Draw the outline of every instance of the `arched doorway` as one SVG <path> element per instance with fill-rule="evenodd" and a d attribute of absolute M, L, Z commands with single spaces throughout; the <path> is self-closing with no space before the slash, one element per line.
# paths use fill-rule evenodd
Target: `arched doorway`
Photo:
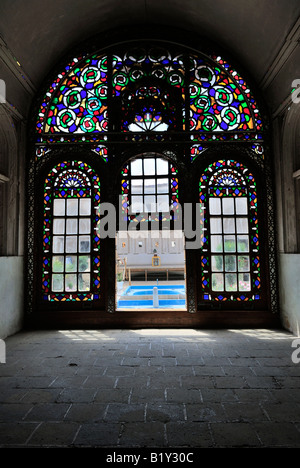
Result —
<path fill-rule="evenodd" d="M 223 58 L 213 52 L 202 53 L 170 43 L 145 41 L 114 46 L 104 51 L 79 56 L 71 60 L 49 85 L 36 110 L 36 123 L 31 156 L 28 168 L 28 315 L 59 323 L 63 319 L 68 323 L 141 326 L 166 325 L 260 324 L 272 323 L 276 317 L 277 299 L 274 222 L 269 150 L 265 145 L 268 135 L 260 107 L 245 79 Z M 75 162 L 83 161 L 98 175 L 101 188 L 101 203 L 110 203 L 118 212 L 117 199 L 121 195 L 121 211 L 131 226 L 139 224 L 140 228 L 130 251 L 128 233 L 125 240 L 120 237 L 122 229 L 118 226 L 115 233 L 100 240 L 100 270 L 95 263 L 96 257 L 90 257 L 90 272 L 86 271 L 92 289 L 95 274 L 99 285 L 97 293 L 90 288 L 90 296 L 80 291 L 80 252 L 63 252 L 63 271 L 50 271 L 50 295 L 68 291 L 54 291 L 73 276 L 77 290 L 66 300 L 48 300 L 45 314 L 43 284 L 43 268 L 42 225 L 38 225 L 34 210 L 37 195 L 41 196 L 41 174 L 46 174 L 63 161 Z M 144 283 L 148 264 L 151 259 L 151 270 L 170 275 L 170 268 L 161 271 L 164 248 L 179 261 L 176 267 L 184 282 L 184 304 L 179 304 L 168 314 L 142 314 L 131 308 L 125 315 L 118 293 L 117 277 L 132 283 L 132 275 L 142 274 Z M 177 241 L 170 237 L 168 246 L 162 242 L 163 230 L 159 224 L 165 220 L 174 224 L 180 207 L 182 211 L 181 239 Z M 254 193 L 249 173 L 260 191 L 261 180 L 265 181 L 258 207 L 267 204 L 268 210 L 258 210 L 254 219 L 249 194 Z M 157 223 L 157 237 L 144 243 L 140 238 L 145 226 Z M 268 235 L 262 236 L 255 246 L 254 229 L 262 225 L 261 216 Z M 67 234 L 52 232 L 52 256 L 58 255 L 53 249 L 57 234 L 67 246 Z M 101 213 L 95 226 L 90 219 L 90 240 L 101 227 Z M 74 256 L 74 272 L 67 271 L 67 254 Z M 129 268 L 129 255 L 135 256 L 135 263 Z M 70 223 L 66 215 L 61 222 L 66 228 Z M 220 161 L 225 161 L 227 168 L 216 168 Z M 201 243 L 189 242 L 193 236 Z M 84 221 L 78 218 L 74 226 Z M 201 208 L 204 198 L 208 204 Z M 73 233 L 79 243 L 79 234 Z M 261 252 L 255 257 L 255 248 Z M 175 234 L 173 225 L 169 232 Z M 221 315 L 213 313 L 217 308 Z"/>

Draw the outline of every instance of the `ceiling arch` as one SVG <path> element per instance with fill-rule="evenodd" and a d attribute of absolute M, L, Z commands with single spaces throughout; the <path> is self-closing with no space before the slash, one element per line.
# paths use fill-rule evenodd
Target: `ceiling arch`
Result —
<path fill-rule="evenodd" d="M 276 58 L 285 45 L 288 47 L 297 42 L 298 32 L 296 37 L 288 37 L 300 14 L 300 4 L 298 0 L 289 0 L 288 7 L 285 0 L 273 0 L 271 6 L 269 0 L 214 0 L 188 0 L 184 2 L 177 0 L 125 0 L 87 0 L 83 2 L 79 0 L 53 0 L 47 3 L 36 0 L 19 1 L 1 0 L 0 9 L 0 29 L 2 38 L 14 58 L 34 87 L 39 88 L 45 77 L 60 59 L 77 44 L 96 35 L 105 34 L 109 40 L 111 30 L 135 26 L 139 28 L 142 37 L 144 25 L 152 26 L 153 31 L 161 31 L 166 27 L 183 30 L 189 39 L 195 35 L 214 41 L 232 54 L 241 65 L 250 72 L 258 84 L 268 83 L 271 87 L 272 96 L 277 92 L 268 81 L 268 76 Z M 281 100 L 285 96 L 290 85 L 283 72 L 280 77 L 284 90 L 280 96 Z M 17 107 L 24 106 L 22 96 L 16 98 Z M 13 94 L 13 83 L 9 83 L 7 92 Z M 4 69 L 2 74 L 9 82 L 9 78 Z M 297 63 L 297 56 L 293 55 L 293 63 Z"/>

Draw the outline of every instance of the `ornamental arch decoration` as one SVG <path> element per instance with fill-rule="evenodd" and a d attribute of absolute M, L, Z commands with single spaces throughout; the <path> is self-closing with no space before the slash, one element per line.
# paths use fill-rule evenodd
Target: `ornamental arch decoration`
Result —
<path fill-rule="evenodd" d="M 253 299 L 251 309 L 274 316 L 277 311 L 277 291 L 273 195 L 270 158 L 268 120 L 262 102 L 257 103 L 257 93 L 253 94 L 252 88 L 236 68 L 224 57 L 212 51 L 204 52 L 169 42 L 147 40 L 121 44 L 97 51 L 82 53 L 70 59 L 49 82 L 33 110 L 33 130 L 30 135 L 30 154 L 28 158 L 27 317 L 41 316 L 44 296 L 48 316 L 63 317 L 68 322 L 68 313 L 83 312 L 69 316 L 77 323 L 109 323 L 114 312 L 114 285 L 110 278 L 114 270 L 114 243 L 112 239 L 99 240 L 99 269 L 88 273 L 91 286 L 96 277 L 100 285 L 96 293 L 91 288 L 85 295 L 78 291 L 66 301 L 66 290 L 63 300 L 49 300 L 54 291 L 49 292 L 47 302 L 43 293 L 43 281 L 46 269 L 42 267 L 44 246 L 42 238 L 46 207 L 45 198 L 48 174 L 53 176 L 52 198 L 56 197 L 54 171 L 60 172 L 64 163 L 70 168 L 63 183 L 74 184 L 73 191 L 66 198 L 82 198 L 74 192 L 80 189 L 83 180 L 88 180 L 94 194 L 93 181 L 87 177 L 89 171 L 95 175 L 101 191 L 101 203 L 115 202 L 121 171 L 127 160 L 138 155 L 158 154 L 175 164 L 179 170 L 178 187 L 181 203 L 201 203 L 201 191 L 199 183 L 214 164 L 225 161 L 228 182 L 244 184 L 244 195 L 249 189 L 249 179 L 240 172 L 240 167 L 255 168 L 255 183 L 261 196 L 261 205 L 268 206 L 265 211 L 261 210 L 263 220 L 259 221 L 268 232 L 263 249 L 263 267 L 264 301 L 259 300 L 257 291 L 250 291 L 249 274 L 254 275 L 254 257 L 244 259 L 246 271 L 236 271 L 235 289 L 246 288 L 244 292 Z M 203 282 L 203 246 L 195 252 L 186 250 L 187 281 L 187 299 L 186 324 L 200 323 L 204 308 L 207 316 L 214 311 L 217 297 Z M 223 307 L 237 312 L 248 310 L 250 301 L 231 301 L 224 285 L 225 300 L 219 300 L 218 309 Z M 58 290 L 67 275 L 66 258 L 62 272 L 50 272 L 49 285 L 56 283 Z M 73 274 L 79 286 L 79 261 L 81 256 L 79 250 L 74 256 L 77 270 Z M 227 278 L 224 253 L 221 283 L 225 285 Z M 96 229 L 101 217 L 96 221 L 85 221 Z M 235 263 L 241 260 L 237 251 L 231 260 Z M 244 273 L 244 286 L 238 286 L 238 279 Z M 97 236 L 91 230 L 91 246 Z M 174 318 L 171 313 L 169 323 L 174 325 Z M 211 280 L 218 277 L 210 270 Z M 260 180 L 265 180 L 264 188 L 260 187 Z M 53 237 L 58 235 L 48 226 Z M 40 217 L 35 213 L 43 211 Z M 160 324 L 159 318 L 154 323 Z"/>

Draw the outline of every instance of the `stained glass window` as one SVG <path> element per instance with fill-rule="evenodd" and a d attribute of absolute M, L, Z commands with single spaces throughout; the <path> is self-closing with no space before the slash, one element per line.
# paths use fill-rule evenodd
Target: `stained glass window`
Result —
<path fill-rule="evenodd" d="M 201 269 L 202 273 L 201 278 L 202 300 L 224 301 L 231 300 L 246 301 L 259 300 L 261 283 L 260 266 L 260 249 L 258 228 L 256 183 L 253 176 L 243 164 L 233 160 L 220 160 L 208 166 L 200 180 L 199 200 L 202 206 L 203 213 Z"/>
<path fill-rule="evenodd" d="M 98 235 L 100 199 L 100 187 L 99 178 L 89 165 L 79 161 L 65 161 L 54 167 L 45 180 L 44 193 L 43 251 L 43 262 L 42 283 L 43 299 L 49 301 L 79 301 L 99 299 L 100 285 L 100 239 Z"/>
<path fill-rule="evenodd" d="M 245 148 L 244 156 L 256 161 L 262 170 L 267 170 L 264 141 L 265 130 L 260 109 L 247 82 L 226 59 L 213 52 L 197 52 L 193 49 L 169 43 L 140 41 L 111 47 L 106 51 L 81 54 L 71 59 L 51 81 L 38 107 L 35 129 L 35 142 L 30 163 L 29 190 L 33 207 L 41 168 L 69 145 L 80 144 L 80 152 L 84 148 L 93 167 L 98 167 L 105 162 L 105 177 L 123 161 L 135 154 L 142 155 L 129 161 L 121 168 L 121 219 L 127 223 L 173 221 L 180 218 L 178 167 L 186 174 L 182 193 L 187 194 L 189 177 L 216 144 L 228 142 Z M 204 215 L 201 256 L 201 288 L 203 301 L 258 301 L 261 296 L 260 244 L 258 234 L 256 182 L 247 168 L 237 161 L 224 159 L 210 164 L 201 176 L 199 194 Z M 44 185 L 42 285 L 43 297 L 45 301 L 78 301 L 98 299 L 100 294 L 100 239 L 98 235 L 100 192 L 100 178 L 89 165 L 75 159 L 64 161 L 65 156 L 49 173 Z M 36 242 L 30 230 L 28 244 L 32 248 Z M 29 207 L 31 221 L 33 225 L 34 208 Z M 140 144 L 138 151 L 132 151 L 132 144 Z M 35 283 L 32 273 L 31 291 Z M 33 266 L 34 260 L 32 255 L 30 261 Z"/>
<path fill-rule="evenodd" d="M 178 181 L 177 170 L 173 164 L 168 160 L 154 155 L 149 157 L 138 158 L 129 162 L 123 167 L 121 177 L 122 212 L 125 221 L 163 221 L 173 219 L 177 215 L 179 206 L 178 193 Z"/>
<path fill-rule="evenodd" d="M 207 55 L 195 54 L 186 49 L 182 49 L 176 53 L 163 46 L 142 45 L 105 55 L 98 54 L 81 56 L 72 60 L 53 81 L 46 94 L 40 107 L 36 127 L 38 135 L 37 140 L 39 144 L 81 141 L 104 144 L 104 136 L 108 131 L 126 133 L 132 133 L 131 141 L 145 141 L 144 133 L 151 133 L 152 141 L 165 141 L 165 133 L 175 132 L 182 133 L 180 138 L 191 140 L 195 143 L 217 140 L 263 143 L 263 128 L 261 116 L 256 102 L 246 82 L 228 62 L 216 54 Z M 75 136 L 71 140 L 69 134 Z"/>

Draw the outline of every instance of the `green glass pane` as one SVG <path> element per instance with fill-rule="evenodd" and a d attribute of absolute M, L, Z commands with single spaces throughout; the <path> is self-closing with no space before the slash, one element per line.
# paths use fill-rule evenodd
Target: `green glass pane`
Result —
<path fill-rule="evenodd" d="M 86 255 L 84 255 L 78 257 L 78 271 L 81 272 L 86 272 L 90 271 L 90 256 Z"/>
<path fill-rule="evenodd" d="M 63 274 L 53 274 L 52 277 L 52 291 L 55 292 L 61 292 L 64 290 L 63 287 Z"/>
<path fill-rule="evenodd" d="M 236 243 L 235 236 L 224 236 L 224 251 L 227 252 L 235 252 L 236 250 Z"/>
<path fill-rule="evenodd" d="M 250 267 L 250 265 L 249 256 L 238 256 L 238 271 L 242 272 L 246 272 L 249 271 Z"/>
<path fill-rule="evenodd" d="M 234 255 L 226 255 L 225 258 L 225 271 L 228 272 L 235 272 L 236 270 L 236 256 Z"/>
<path fill-rule="evenodd" d="M 250 274 L 248 273 L 239 273 L 238 277 L 239 283 L 239 291 L 250 291 L 251 289 Z"/>
<path fill-rule="evenodd" d="M 212 290 L 215 291 L 224 291 L 224 275 L 221 273 L 213 273 L 212 276 Z"/>
<path fill-rule="evenodd" d="M 213 255 L 211 258 L 212 264 L 211 269 L 212 267 L 212 271 L 216 272 L 220 272 L 223 271 L 223 256 L 219 255 Z"/>
<path fill-rule="evenodd" d="M 233 273 L 228 273 L 226 274 L 225 275 L 225 287 L 226 291 L 237 291 L 237 275 Z"/>
<path fill-rule="evenodd" d="M 75 274 L 66 274 L 65 277 L 65 290 L 68 292 L 72 292 L 77 290 L 77 275 Z"/>
<path fill-rule="evenodd" d="M 78 276 L 78 290 L 81 291 L 89 291 L 90 289 L 90 274 L 88 273 L 80 273 Z"/>
<path fill-rule="evenodd" d="M 75 256 L 66 256 L 65 264 L 65 268 L 66 272 L 76 272 L 77 270 L 77 257 Z"/>
<path fill-rule="evenodd" d="M 62 256 L 53 256 L 52 261 L 52 271 L 55 272 L 63 272 L 64 270 L 64 257 Z"/>

